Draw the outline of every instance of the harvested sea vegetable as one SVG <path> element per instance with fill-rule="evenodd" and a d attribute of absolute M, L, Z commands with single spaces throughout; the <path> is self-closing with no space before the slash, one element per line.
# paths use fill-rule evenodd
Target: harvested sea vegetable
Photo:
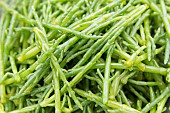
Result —
<path fill-rule="evenodd" d="M 170 96 L 170 5 L 170 0 L 0 0 L 0 82 L 0 113 L 72 113 L 139 113 L 162 113 L 167 109 L 165 104 Z"/>

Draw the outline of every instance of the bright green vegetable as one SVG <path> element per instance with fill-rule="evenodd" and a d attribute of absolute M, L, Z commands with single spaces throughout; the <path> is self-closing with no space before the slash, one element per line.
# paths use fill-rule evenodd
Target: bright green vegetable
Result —
<path fill-rule="evenodd" d="M 78 113 L 91 113 L 95 112 L 104 113 L 163 113 L 166 108 L 166 104 L 170 95 L 170 45 L 170 4 L 169 0 L 46 0 L 0 0 L 0 112 L 5 113 L 69 113 L 73 112 Z"/>

